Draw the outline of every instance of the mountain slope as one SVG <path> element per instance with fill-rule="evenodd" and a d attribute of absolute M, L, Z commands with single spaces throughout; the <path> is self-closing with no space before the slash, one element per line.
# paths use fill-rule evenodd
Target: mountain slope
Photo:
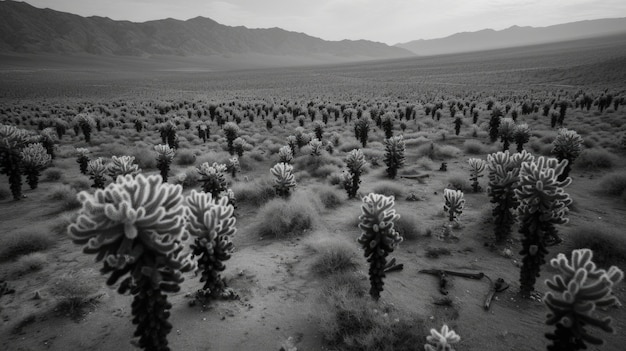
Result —
<path fill-rule="evenodd" d="M 86 17 L 45 9 L 39 9 L 23 2 L 0 1 L 0 52 L 39 54 L 43 53 L 127 56 L 173 55 L 178 56 L 196 56 L 242 54 L 258 54 L 280 56 L 330 55 L 342 58 L 361 59 L 376 59 L 406 57 L 413 55 L 407 50 L 380 43 L 362 40 L 358 41 L 326 41 L 300 33 L 286 31 L 278 28 L 262 29 L 250 29 L 243 27 L 233 27 L 222 25 L 208 18 L 199 17 L 184 21 L 169 19 L 137 23 L 125 21 L 115 21 L 108 18 L 96 17 Z"/>
<path fill-rule="evenodd" d="M 488 29 L 475 32 L 458 33 L 444 38 L 428 40 L 418 40 L 395 45 L 398 47 L 407 49 L 418 55 L 434 55 L 476 51 L 540 44 L 596 37 L 622 33 L 626 33 L 626 18 L 618 18 L 614 19 L 604 19 L 575 22 L 545 27 L 523 27 L 515 26 L 499 31 Z"/>

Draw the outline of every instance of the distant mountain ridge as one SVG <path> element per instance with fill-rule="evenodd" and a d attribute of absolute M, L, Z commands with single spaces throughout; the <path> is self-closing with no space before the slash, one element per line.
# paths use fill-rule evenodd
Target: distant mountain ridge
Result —
<path fill-rule="evenodd" d="M 613 19 L 604 19 L 581 21 L 562 24 L 545 27 L 525 27 L 513 26 L 504 30 L 496 31 L 492 29 L 486 29 L 474 32 L 468 32 L 458 33 L 444 38 L 425 40 L 417 40 L 405 43 L 396 44 L 395 46 L 409 50 L 417 55 L 425 56 L 497 49 L 565 41 L 626 33 L 626 18 L 615 18 Z"/>
<path fill-rule="evenodd" d="M 249 29 L 245 27 L 233 27 L 222 25 L 208 18 L 199 17 L 184 21 L 172 19 L 168 19 L 137 23 L 126 21 L 117 21 L 101 17 L 82 17 L 77 15 L 46 9 L 40 9 L 23 2 L 11 1 L 0 1 L 0 53 L 52 54 L 82 54 L 124 56 L 148 56 L 155 55 L 200 56 L 240 54 L 257 54 L 277 56 L 297 56 L 322 55 L 347 59 L 384 59 L 414 56 L 410 51 L 381 43 L 363 40 L 326 41 L 302 33 L 290 32 L 279 28 L 261 29 Z"/>

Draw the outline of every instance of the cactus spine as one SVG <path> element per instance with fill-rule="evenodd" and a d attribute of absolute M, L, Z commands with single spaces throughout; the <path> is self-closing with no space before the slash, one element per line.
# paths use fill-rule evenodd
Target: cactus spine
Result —
<path fill-rule="evenodd" d="M 470 168 L 470 179 L 472 188 L 475 193 L 480 191 L 481 188 L 477 179 L 483 176 L 482 173 L 485 170 L 486 164 L 485 160 L 474 158 L 470 158 L 468 161 Z"/>
<path fill-rule="evenodd" d="M 168 351 L 167 335 L 173 327 L 168 321 L 170 305 L 164 293 L 177 292 L 183 279 L 181 272 L 188 271 L 193 267 L 191 261 L 181 255 L 185 233 L 182 187 L 163 183 L 159 176 L 144 176 L 140 174 L 134 178 L 130 176 L 119 177 L 115 183 L 109 184 L 105 190 L 97 190 L 93 195 L 84 191 L 77 195 L 82 204 L 78 217 L 68 228 L 69 235 L 75 244 L 85 245 L 83 251 L 88 254 L 96 254 L 96 262 L 104 261 L 101 273 L 105 275 L 110 274 L 106 284 L 112 286 L 122 279 L 117 290 L 122 294 L 130 291 L 134 298 L 132 305 L 133 323 L 138 325 L 134 335 L 139 337 L 139 346 L 145 350 Z"/>
<path fill-rule="evenodd" d="M 347 192 L 349 198 L 355 198 L 361 182 L 360 177 L 364 170 L 366 163 L 364 155 L 360 149 L 353 149 L 346 157 L 345 161 L 348 169 L 348 173 L 344 173 L 344 177 L 343 182 L 344 188 Z"/>
<path fill-rule="evenodd" d="M 520 276 L 520 287 L 522 295 L 529 296 L 533 290 L 536 279 L 539 275 L 541 266 L 545 263 L 546 245 L 547 237 L 558 237 L 555 225 L 567 223 L 568 206 L 572 201 L 568 194 L 562 189 L 571 183 L 571 178 L 567 177 L 564 181 L 560 181 L 556 178 L 563 172 L 567 163 L 567 159 L 559 162 L 555 159 L 549 159 L 541 156 L 532 162 L 525 162 L 521 165 L 519 187 L 515 189 L 515 193 L 520 202 L 519 211 L 521 223 L 520 232 L 523 236 L 522 245 L 523 247 L 519 254 L 524 256 Z"/>
<path fill-rule="evenodd" d="M 550 310 L 547 317 L 546 325 L 556 325 L 556 331 L 545 335 L 553 343 L 547 347 L 549 351 L 581 350 L 587 348 L 585 343 L 596 345 L 604 344 L 602 339 L 591 335 L 585 330 L 585 326 L 589 325 L 603 330 L 610 333 L 614 333 L 611 323 L 611 317 L 601 318 L 593 315 L 596 307 L 605 308 L 619 304 L 617 297 L 613 295 L 612 288 L 623 279 L 624 273 L 617 267 L 613 266 L 607 271 L 603 269 L 597 269 L 596 265 L 592 262 L 593 252 L 588 249 L 573 250 L 570 262 L 563 253 L 550 261 L 551 266 L 557 269 L 561 272 L 555 275 L 552 280 L 546 280 L 546 285 L 557 293 L 547 292 L 544 298 L 544 302 Z"/>
<path fill-rule="evenodd" d="M 285 198 L 289 197 L 291 191 L 296 185 L 295 178 L 293 172 L 293 166 L 289 164 L 285 163 L 277 163 L 271 168 L 270 173 L 275 176 L 274 183 L 274 187 L 278 196 Z"/>
<path fill-rule="evenodd" d="M 200 281 L 204 282 L 202 296 L 214 298 L 219 297 L 227 286 L 219 274 L 225 269 L 224 262 L 230 259 L 233 248 L 231 238 L 236 232 L 235 224 L 236 220 L 233 216 L 234 208 L 230 204 L 227 196 L 217 199 L 206 193 L 202 193 L 192 190 L 186 199 L 189 215 L 186 226 L 189 233 L 194 237 L 194 241 L 191 245 L 192 255 L 197 258 L 197 266 L 201 276 Z"/>
<path fill-rule="evenodd" d="M 462 213 L 465 201 L 463 192 L 460 190 L 444 189 L 444 199 L 445 201 L 444 206 L 444 210 L 448 215 L 449 222 L 458 221 L 458 218 Z"/>
<path fill-rule="evenodd" d="M 445 324 L 442 327 L 441 331 L 438 331 L 434 328 L 430 330 L 431 335 L 427 337 L 427 341 L 434 345 L 425 344 L 424 347 L 425 351 L 454 351 L 451 345 L 459 342 L 461 338 L 455 331 L 451 329 Z"/>
<path fill-rule="evenodd" d="M 393 208 L 394 204 L 394 196 L 387 197 L 383 195 L 371 193 L 364 197 L 361 209 L 362 213 L 359 217 L 360 223 L 358 225 L 362 232 L 357 241 L 363 247 L 365 256 L 370 265 L 369 270 L 369 277 L 371 285 L 370 294 L 375 300 L 378 300 L 383 289 L 385 273 L 384 272 L 387 262 L 386 258 L 403 239 L 394 228 L 394 222 L 400 218 Z"/>
<path fill-rule="evenodd" d="M 39 177 L 42 170 L 49 166 L 52 161 L 51 156 L 47 153 L 45 148 L 39 143 L 35 143 L 23 148 L 20 153 L 23 171 L 27 178 L 27 182 L 31 189 L 36 189 L 38 184 Z"/>
<path fill-rule="evenodd" d="M 386 153 L 385 151 L 384 161 L 387 166 L 386 172 L 390 179 L 394 179 L 396 176 L 399 168 L 403 167 L 405 160 L 405 143 L 402 135 L 394 137 L 387 139 L 386 138 L 384 142 Z"/>

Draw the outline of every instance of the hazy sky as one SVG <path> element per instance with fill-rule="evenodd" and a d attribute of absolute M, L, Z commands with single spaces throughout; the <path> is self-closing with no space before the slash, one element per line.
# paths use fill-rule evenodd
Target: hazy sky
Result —
<path fill-rule="evenodd" d="M 170 17 L 183 20 L 199 16 L 209 17 L 220 23 L 233 26 L 241 25 L 251 28 L 279 27 L 287 30 L 306 33 L 326 40 L 365 39 L 393 44 L 419 39 L 427 39 L 443 37 L 459 32 L 472 31 L 488 28 L 499 30 L 515 25 L 528 26 L 544 26 L 588 19 L 626 17 L 626 0 L 377 0 L 153 0 L 25 0 L 36 7 L 45 7 L 86 16 L 97 15 L 119 20 L 139 22 Z"/>

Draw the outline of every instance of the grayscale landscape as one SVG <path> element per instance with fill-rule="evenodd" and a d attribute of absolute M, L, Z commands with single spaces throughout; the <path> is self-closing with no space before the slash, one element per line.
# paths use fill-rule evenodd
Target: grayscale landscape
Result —
<path fill-rule="evenodd" d="M 0 350 L 583 350 L 622 350 L 626 339 L 626 286 L 622 278 L 626 262 L 626 5 L 613 1 L 548 2 L 476 1 L 471 8 L 462 1 L 377 3 L 370 0 L 322 3 L 270 1 L 265 5 L 247 1 L 115 1 L 99 4 L 72 0 L 31 2 L 0 1 Z"/>

